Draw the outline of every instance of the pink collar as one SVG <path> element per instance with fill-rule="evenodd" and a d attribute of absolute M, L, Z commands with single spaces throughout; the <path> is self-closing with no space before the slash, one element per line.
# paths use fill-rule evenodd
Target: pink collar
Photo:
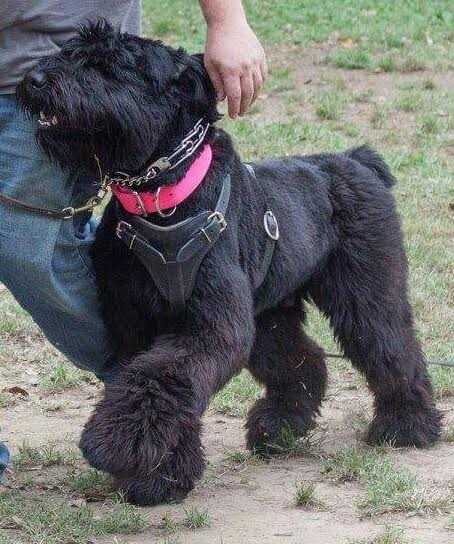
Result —
<path fill-rule="evenodd" d="M 212 158 L 212 151 L 211 146 L 207 143 L 199 156 L 192 164 L 183 178 L 174 185 L 161 187 L 155 192 L 149 191 L 137 192 L 130 188 L 117 185 L 111 185 L 111 190 L 126 211 L 134 215 L 146 216 L 153 213 L 158 213 L 161 215 L 171 215 L 177 206 L 189 197 L 201 183 L 205 177 L 211 164 Z M 170 213 L 164 214 L 161 212 L 171 209 Z"/>

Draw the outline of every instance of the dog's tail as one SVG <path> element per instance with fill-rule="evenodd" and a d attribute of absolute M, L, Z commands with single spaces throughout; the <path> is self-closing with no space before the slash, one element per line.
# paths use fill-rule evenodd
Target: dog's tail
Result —
<path fill-rule="evenodd" d="M 396 183 L 396 179 L 392 174 L 389 167 L 381 156 L 374 150 L 366 145 L 364 145 L 350 150 L 346 153 L 348 157 L 358 162 L 376 173 L 380 180 L 384 183 L 385 187 L 390 188 Z"/>

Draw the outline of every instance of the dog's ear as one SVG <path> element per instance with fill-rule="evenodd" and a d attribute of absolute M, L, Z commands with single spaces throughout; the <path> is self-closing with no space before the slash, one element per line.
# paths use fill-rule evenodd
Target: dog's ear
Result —
<path fill-rule="evenodd" d="M 212 122 L 217 121 L 220 117 L 217 111 L 216 104 L 217 104 L 216 93 L 209 76 L 205 68 L 202 54 L 189 55 L 181 51 L 178 51 L 175 59 L 176 70 L 174 76 L 174 80 L 180 94 L 187 103 L 188 108 L 200 110 L 198 111 Z"/>

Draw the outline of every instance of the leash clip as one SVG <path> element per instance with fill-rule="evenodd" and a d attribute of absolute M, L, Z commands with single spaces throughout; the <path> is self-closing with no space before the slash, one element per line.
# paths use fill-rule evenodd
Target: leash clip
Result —
<path fill-rule="evenodd" d="M 74 207 L 67 207 L 63 209 L 62 209 L 61 213 L 63 214 L 63 219 L 66 220 L 70 219 L 74 217 L 76 211 Z"/>

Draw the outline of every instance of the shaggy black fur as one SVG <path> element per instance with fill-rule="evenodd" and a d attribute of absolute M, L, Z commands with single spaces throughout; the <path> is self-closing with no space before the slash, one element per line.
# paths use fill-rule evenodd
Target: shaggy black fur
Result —
<path fill-rule="evenodd" d="M 214 150 L 214 161 L 205 182 L 169 219 L 149 218 L 165 225 L 214 207 L 226 172 L 232 175 L 232 196 L 227 215 L 228 228 L 202 263 L 193 294 L 183 315 L 172 316 L 142 265 L 115 235 L 118 208 L 113 200 L 106 209 L 92 253 L 105 320 L 117 355 L 116 376 L 85 427 L 80 445 L 86 458 L 94 467 L 113 474 L 131 502 L 153 504 L 186 496 L 204 471 L 204 457 L 200 439 L 200 419 L 212 396 L 245 366 L 266 388 L 266 395 L 249 411 L 247 441 L 250 449 L 272 453 L 287 426 L 300 436 L 312 428 L 325 392 L 326 372 L 323 350 L 301 331 L 305 301 L 310 299 L 327 315 L 343 351 L 366 377 L 375 398 L 375 414 L 366 438 L 369 443 L 393 442 L 397 446 L 427 446 L 439 438 L 441 417 L 435 407 L 424 358 L 415 335 L 412 313 L 407 296 L 407 267 L 400 226 L 391 190 L 394 179 L 382 159 L 367 146 L 342 153 L 269 160 L 255 164 L 256 179 L 249 175 L 225 132 L 211 127 L 207 137 Z M 214 93 L 199 56 L 192 56 L 158 42 L 118 33 L 103 21 L 82 29 L 79 36 L 69 41 L 58 55 L 43 59 L 18 89 L 18 97 L 29 112 L 56 116 L 59 125 L 38 129 L 38 138 L 44 149 L 65 168 L 81 168 L 97 177 L 96 154 L 104 171 L 138 173 L 150 159 L 167 154 L 202 116 L 214 123 L 218 118 Z M 258 291 L 252 288 L 263 259 L 265 240 L 262 221 L 267 202 L 279 220 L 281 234 L 266 281 Z M 185 173 L 188 163 L 158 178 L 152 186 L 171 184 Z M 258 301 L 266 308 L 255 316 Z"/>

